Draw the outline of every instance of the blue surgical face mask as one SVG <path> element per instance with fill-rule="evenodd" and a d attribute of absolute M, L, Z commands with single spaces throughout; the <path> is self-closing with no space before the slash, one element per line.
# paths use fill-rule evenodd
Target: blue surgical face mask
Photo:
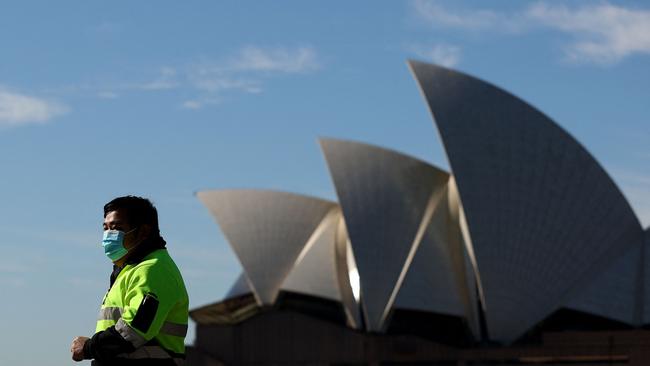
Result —
<path fill-rule="evenodd" d="M 126 255 L 128 251 L 124 246 L 124 239 L 125 235 L 134 231 L 134 229 L 127 233 L 117 230 L 105 230 L 103 236 L 102 245 L 104 249 L 105 254 L 110 260 L 114 262 L 120 259 Z"/>

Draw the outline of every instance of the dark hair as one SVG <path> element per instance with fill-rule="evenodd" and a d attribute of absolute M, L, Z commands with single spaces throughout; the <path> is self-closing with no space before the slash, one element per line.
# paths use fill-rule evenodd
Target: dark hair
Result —
<path fill-rule="evenodd" d="M 104 218 L 110 212 L 118 210 L 124 214 L 130 226 L 135 227 L 145 224 L 152 226 L 151 237 L 155 238 L 160 236 L 157 211 L 151 201 L 142 197 L 134 196 L 128 195 L 130 196 L 117 197 L 104 205 Z"/>

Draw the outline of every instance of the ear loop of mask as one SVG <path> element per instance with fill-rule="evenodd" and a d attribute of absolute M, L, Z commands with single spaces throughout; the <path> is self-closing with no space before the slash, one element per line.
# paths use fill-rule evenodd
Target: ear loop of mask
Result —
<path fill-rule="evenodd" d="M 141 241 L 129 248 L 125 248 L 129 254 L 130 253 L 144 242 L 146 240 L 141 240 Z M 136 230 L 137 230 L 142 227 L 140 226 L 137 227 L 124 234 L 124 237 L 126 237 L 126 235 L 131 233 Z"/>

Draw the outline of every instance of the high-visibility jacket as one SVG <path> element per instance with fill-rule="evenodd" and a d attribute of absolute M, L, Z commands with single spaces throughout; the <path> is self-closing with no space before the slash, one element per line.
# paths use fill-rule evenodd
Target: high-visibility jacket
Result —
<path fill-rule="evenodd" d="M 135 359 L 174 359 L 179 365 L 184 357 L 185 350 L 184 339 L 187 333 L 189 298 L 180 272 L 168 253 L 166 249 L 157 249 L 145 256 L 142 261 L 134 264 L 127 264 L 120 272 L 103 300 L 96 327 L 96 332 L 103 331 L 113 326 L 122 337 L 133 345 L 136 351 L 118 355 L 118 358 Z"/>

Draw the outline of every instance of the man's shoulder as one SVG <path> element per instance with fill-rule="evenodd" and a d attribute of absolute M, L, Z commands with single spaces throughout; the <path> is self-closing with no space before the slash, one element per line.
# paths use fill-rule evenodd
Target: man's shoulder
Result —
<path fill-rule="evenodd" d="M 166 249 L 158 249 L 148 255 L 139 263 L 132 268 L 131 272 L 139 277 L 147 277 L 150 281 L 158 279 L 167 283 L 168 283 L 170 279 L 175 278 L 181 283 L 184 283 L 180 271 L 170 256 Z"/>
<path fill-rule="evenodd" d="M 168 270 L 176 267 L 175 263 L 174 263 L 166 249 L 157 249 L 150 253 L 141 261 L 133 266 L 133 271 L 159 271 Z"/>

